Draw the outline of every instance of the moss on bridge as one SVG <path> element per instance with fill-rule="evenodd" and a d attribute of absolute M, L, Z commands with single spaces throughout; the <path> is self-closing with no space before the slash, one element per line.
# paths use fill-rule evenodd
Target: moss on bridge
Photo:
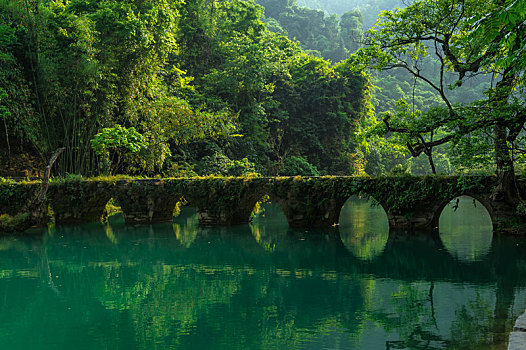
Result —
<path fill-rule="evenodd" d="M 103 217 L 106 204 L 111 198 L 115 198 L 122 208 L 127 223 L 150 223 L 171 220 L 173 211 L 179 201 L 184 200 L 196 207 L 201 225 L 231 225 L 247 223 L 255 204 L 265 195 L 281 205 L 291 227 L 312 228 L 330 227 L 337 224 L 342 206 L 349 197 L 356 195 L 372 199 L 380 204 L 387 213 L 391 228 L 408 229 L 436 229 L 441 211 L 448 202 L 461 195 L 468 195 L 480 201 L 488 210 L 495 225 L 506 225 L 513 220 L 520 221 L 514 211 L 501 203 L 492 202 L 490 196 L 496 183 L 496 178 L 491 176 L 437 176 L 418 177 L 410 176 L 372 178 L 327 176 L 323 177 L 280 177 L 272 178 L 250 177 L 213 177 L 146 179 L 99 178 L 91 179 L 65 179 L 51 182 L 47 199 L 54 212 L 57 223 L 74 223 L 99 220 Z M 14 215 L 24 211 L 32 197 L 37 193 L 39 185 L 35 183 L 1 181 L 0 186 L 0 214 Z"/>

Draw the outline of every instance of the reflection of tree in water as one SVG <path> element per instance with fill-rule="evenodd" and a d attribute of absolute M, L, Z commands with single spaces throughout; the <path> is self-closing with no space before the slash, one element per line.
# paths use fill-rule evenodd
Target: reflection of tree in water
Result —
<path fill-rule="evenodd" d="M 228 303 L 233 294 L 239 289 L 239 276 L 233 276 L 227 271 L 216 271 L 212 268 L 200 267 L 187 267 L 163 265 L 153 266 L 152 271 L 141 271 L 137 274 L 135 284 L 120 283 L 119 279 L 106 275 L 106 289 L 101 291 L 96 297 L 105 305 L 118 305 L 122 309 L 128 310 L 132 323 L 136 340 L 143 348 L 147 348 L 147 344 L 153 340 L 166 344 L 176 344 L 180 341 L 179 337 L 186 336 L 192 333 L 197 326 L 200 313 L 205 312 L 218 304 Z M 198 278 L 201 274 L 217 277 L 212 279 Z M 127 268 L 122 268 L 120 273 L 126 273 Z"/>
<path fill-rule="evenodd" d="M 451 323 L 451 342 L 456 348 L 473 349 L 482 349 L 485 344 L 492 344 L 492 334 L 493 314 L 492 305 L 478 293 L 476 299 L 468 302 L 455 312 L 457 318 Z"/>
<path fill-rule="evenodd" d="M 440 329 L 438 325 L 433 302 L 433 284 L 427 289 L 425 283 L 408 284 L 400 288 L 398 293 L 392 294 L 393 313 L 373 313 L 372 318 L 377 322 L 381 323 L 386 331 L 396 333 L 399 340 L 386 340 L 386 349 L 494 349 L 494 344 L 497 344 L 499 348 L 505 345 L 507 339 L 503 339 L 498 343 L 493 343 L 493 325 L 495 321 L 491 303 L 478 291 L 474 298 L 466 300 L 464 305 L 449 304 L 454 310 L 454 315 L 448 328 Z M 438 310 L 439 315 L 444 316 L 444 310 Z M 406 296 L 401 298 L 400 292 Z"/>
<path fill-rule="evenodd" d="M 373 309 L 369 310 L 372 320 L 377 323 L 381 324 L 386 333 L 397 333 L 397 340 L 386 340 L 386 349 L 440 349 L 449 343 L 438 332 L 433 295 L 434 287 L 433 283 L 416 282 L 410 283 L 399 284 L 397 289 L 388 296 L 389 302 L 384 306 L 373 305 Z M 387 294 L 389 289 L 383 291 L 379 290 L 375 291 L 379 296 Z"/>
<path fill-rule="evenodd" d="M 110 242 L 114 244 L 118 244 L 118 240 L 114 234 L 111 225 L 105 223 L 104 228 L 105 232 L 107 237 Z"/>
<path fill-rule="evenodd" d="M 339 229 L 342 241 L 352 254 L 361 259 L 369 260 L 381 254 L 386 244 L 389 234 L 389 227 L 387 217 L 382 207 L 373 205 L 372 201 L 367 200 L 353 196 L 346 202 L 341 211 L 339 223 Z"/>

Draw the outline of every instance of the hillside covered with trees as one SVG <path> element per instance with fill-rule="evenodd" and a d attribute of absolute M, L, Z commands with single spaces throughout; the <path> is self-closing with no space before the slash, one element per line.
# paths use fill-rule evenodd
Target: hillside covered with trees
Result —
<path fill-rule="evenodd" d="M 265 175 L 381 174 L 400 173 L 426 174 L 480 171 L 493 172 L 503 167 L 497 156 L 501 149 L 513 166 L 522 169 L 524 98 L 524 31 L 525 5 L 516 0 L 498 0 L 487 2 L 369 0 L 365 1 L 315 0 L 191 0 L 107 1 L 81 0 L 1 0 L 0 5 L 0 111 L 1 155 L 5 175 L 17 173 L 17 168 L 44 161 L 58 146 L 66 149 L 57 162 L 56 175 L 74 174 L 89 175 L 123 173 L 133 175 L 240 175 L 254 173 Z M 497 101 L 503 84 L 508 89 Z"/>
<path fill-rule="evenodd" d="M 336 62 L 346 58 L 363 46 L 365 37 L 373 34 L 379 27 L 379 23 L 368 33 L 376 22 L 382 23 L 389 17 L 389 13 L 396 13 L 396 8 L 404 8 L 412 2 L 397 0 L 375 0 L 353 1 L 329 0 L 258 0 L 265 8 L 265 20 L 271 30 L 287 34 L 290 39 L 299 41 L 304 49 L 317 56 Z M 369 81 L 371 85 L 371 103 L 375 110 L 378 119 L 382 119 L 384 113 L 397 109 L 402 105 L 409 105 L 411 109 L 418 113 L 427 112 L 430 108 L 443 103 L 442 97 L 438 91 L 422 79 L 415 79 L 414 75 L 401 67 L 389 67 L 389 69 L 369 71 Z M 369 133 L 363 155 L 366 173 L 373 175 L 380 175 L 394 171 L 410 172 L 414 174 L 428 174 L 433 171 L 425 157 L 413 157 L 405 145 L 405 140 L 394 137 L 385 139 L 383 134 L 378 137 L 373 133 Z M 480 72 L 463 83 L 462 89 L 447 89 L 447 98 L 453 103 L 469 103 L 486 98 L 484 92 L 490 88 L 492 77 L 488 72 Z M 456 171 L 471 171 L 475 165 L 461 156 L 449 145 L 435 147 L 435 171 L 442 173 L 452 173 Z M 414 63 L 416 68 L 427 76 L 440 76 L 441 63 L 438 57 L 431 55 L 422 55 Z M 443 71 L 445 85 L 454 86 L 457 78 L 453 71 Z M 488 162 L 482 165 L 476 165 L 479 169 L 488 166 Z M 383 14 L 382 11 L 394 11 Z"/>

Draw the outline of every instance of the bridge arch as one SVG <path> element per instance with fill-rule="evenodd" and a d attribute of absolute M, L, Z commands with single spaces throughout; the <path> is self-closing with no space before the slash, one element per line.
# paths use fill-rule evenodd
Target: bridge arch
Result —
<path fill-rule="evenodd" d="M 266 194 L 262 199 L 255 204 L 254 209 L 251 214 L 249 227 L 253 237 L 261 248 L 268 252 L 274 252 L 279 243 L 285 239 L 289 228 L 287 217 L 279 200 L 273 198 Z"/>
<path fill-rule="evenodd" d="M 494 229 L 496 225 L 496 215 L 493 206 L 488 198 L 472 193 L 466 192 L 459 195 L 448 200 L 441 201 L 436 207 L 433 218 L 433 223 L 434 227 L 440 228 L 439 226 L 440 218 L 445 208 L 451 203 L 456 200 L 463 198 L 470 198 L 480 204 L 486 211 L 486 212 L 491 220 L 491 222 Z"/>
<path fill-rule="evenodd" d="M 183 197 L 178 191 L 169 184 L 156 179 L 151 180 L 138 180 L 133 182 L 125 181 L 120 182 L 115 188 L 114 196 L 121 207 L 126 224 L 147 224 L 159 222 L 168 222 L 172 221 L 174 210 Z"/>
<path fill-rule="evenodd" d="M 491 216 L 491 211 L 482 202 L 471 196 L 464 195 L 454 199 L 444 206 L 439 213 L 439 222 L 438 229 L 440 238 L 446 250 L 456 259 L 460 261 L 469 262 L 477 261 L 482 259 L 490 252 L 493 238 L 493 220 Z"/>
<path fill-rule="evenodd" d="M 236 218 L 234 219 L 236 224 L 244 224 L 248 223 L 252 220 L 252 216 L 254 212 L 261 203 L 265 201 L 270 201 L 279 203 L 275 197 L 265 191 L 255 191 L 257 192 L 244 194 L 239 198 L 239 202 L 236 207 L 231 209 L 231 214 L 235 215 Z"/>
<path fill-rule="evenodd" d="M 266 194 L 259 195 L 259 199 L 253 202 L 254 196 L 249 203 L 249 208 L 252 203 L 251 209 L 252 208 L 249 221 L 252 221 L 257 215 L 261 214 L 266 215 L 265 211 L 268 211 L 270 205 L 273 205 L 272 212 L 273 210 L 272 216 L 275 216 L 276 212 L 282 214 L 284 219 L 286 219 L 286 215 L 283 206 L 284 201 L 279 197 L 275 195 L 264 193 Z"/>
<path fill-rule="evenodd" d="M 366 190 L 361 189 L 363 190 L 357 191 L 353 191 L 345 195 L 347 196 L 343 198 L 341 205 L 339 209 L 339 216 L 341 215 L 341 211 L 348 201 L 354 197 L 355 198 L 362 198 L 374 205 L 382 208 L 386 215 L 388 215 L 389 211 L 388 209 L 382 201 L 378 200 L 375 196 L 371 194 Z"/>
<path fill-rule="evenodd" d="M 381 254 L 385 248 L 389 238 L 389 225 L 387 213 L 380 203 L 371 196 L 366 196 L 352 195 L 346 200 L 341 209 L 338 223 L 340 238 L 344 246 L 357 258 L 363 260 L 372 260 Z"/>
<path fill-rule="evenodd" d="M 112 196 L 113 187 L 107 184 L 101 185 L 95 182 L 80 182 L 75 186 L 67 186 L 60 183 L 50 186 L 48 202 L 54 214 L 56 224 L 72 224 L 101 221 L 107 203 Z"/>
<path fill-rule="evenodd" d="M 197 238 L 198 228 L 198 222 L 197 213 L 194 206 L 188 205 L 184 205 L 179 206 L 180 202 L 179 202 L 176 209 L 177 213 L 174 212 L 174 218 L 172 224 L 172 229 L 176 238 L 180 245 L 185 248 L 189 248 Z"/>

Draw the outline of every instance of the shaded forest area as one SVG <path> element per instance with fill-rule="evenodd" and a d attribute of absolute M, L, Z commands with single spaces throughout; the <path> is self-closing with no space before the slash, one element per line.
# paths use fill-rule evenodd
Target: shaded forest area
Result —
<path fill-rule="evenodd" d="M 186 0 L 110 1 L 80 0 L 0 0 L 0 126 L 3 175 L 19 175 L 22 168 L 38 168 L 59 146 L 66 149 L 56 164 L 56 174 L 115 174 L 176 176 L 181 175 L 284 175 L 421 174 L 483 171 L 492 172 L 523 167 L 524 79 L 524 33 L 525 5 L 517 0 L 471 1 L 331 0 L 255 0 Z"/>

